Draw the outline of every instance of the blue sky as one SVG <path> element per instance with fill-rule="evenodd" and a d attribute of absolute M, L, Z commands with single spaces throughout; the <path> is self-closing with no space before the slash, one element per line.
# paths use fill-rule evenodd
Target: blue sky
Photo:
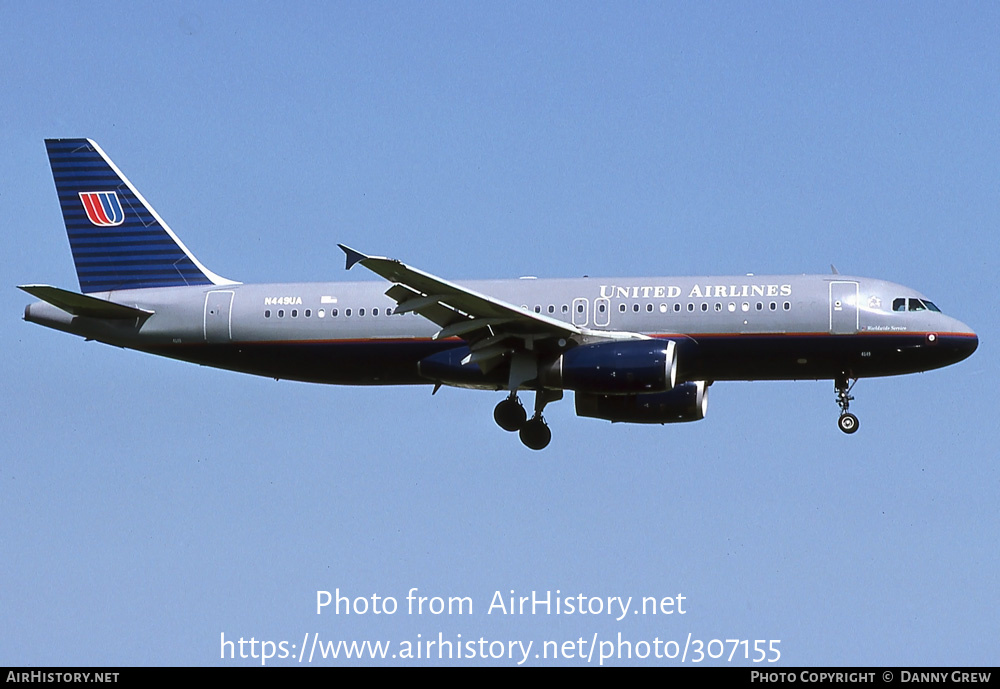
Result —
<path fill-rule="evenodd" d="M 986 3 L 544 3 L 239 3 L 4 3 L 0 25 L 0 137 L 5 153 L 0 188 L 8 249 L 0 254 L 0 284 L 6 285 L 0 408 L 0 665 L 190 665 L 260 663 L 220 659 L 220 636 L 301 644 L 306 632 L 327 640 L 524 640 L 591 640 L 780 639 L 781 662 L 790 665 L 996 665 L 999 595 L 996 280 L 1000 158 L 1000 10 Z M 829 272 L 829 267 L 910 285 L 979 332 L 976 355 L 953 368 L 901 378 L 862 380 L 855 389 L 860 432 L 842 435 L 830 381 L 713 385 L 707 419 L 681 426 L 628 426 L 574 417 L 571 398 L 546 409 L 554 443 L 534 454 L 492 423 L 496 395 L 461 390 L 336 388 L 252 378 L 115 349 L 23 323 L 20 284 L 39 282 L 75 289 L 77 284 L 42 139 L 80 136 L 96 140 L 206 266 L 244 282 L 347 279 L 337 242 L 401 260 L 450 279 L 476 278 Z M 495 591 L 597 597 L 686 596 L 686 615 L 487 615 Z M 338 589 L 352 597 L 394 596 L 402 607 L 397 615 L 316 615 L 316 591 Z M 424 596 L 469 596 L 472 615 L 409 615 L 401 610 L 413 586 Z"/>

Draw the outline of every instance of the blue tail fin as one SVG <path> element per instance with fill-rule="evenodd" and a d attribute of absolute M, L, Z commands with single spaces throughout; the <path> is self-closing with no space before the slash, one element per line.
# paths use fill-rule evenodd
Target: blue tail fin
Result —
<path fill-rule="evenodd" d="M 87 293 L 126 289 L 196 285 L 233 284 L 208 270 L 194 257 L 96 143 L 88 139 L 47 139 L 45 142 L 82 292 Z"/>

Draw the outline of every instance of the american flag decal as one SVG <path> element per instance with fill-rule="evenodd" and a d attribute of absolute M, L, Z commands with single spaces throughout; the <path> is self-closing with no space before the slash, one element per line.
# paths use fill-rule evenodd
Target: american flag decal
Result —
<path fill-rule="evenodd" d="M 86 211 L 88 218 L 92 224 L 102 227 L 107 227 L 121 225 L 124 220 L 124 213 L 116 192 L 112 191 L 101 191 L 99 192 L 80 192 L 79 196 Z"/>

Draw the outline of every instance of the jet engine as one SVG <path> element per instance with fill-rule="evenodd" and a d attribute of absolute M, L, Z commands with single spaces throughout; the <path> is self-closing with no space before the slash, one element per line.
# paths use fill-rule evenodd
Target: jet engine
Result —
<path fill-rule="evenodd" d="M 671 390 L 676 385 L 677 367 L 676 343 L 671 340 L 630 340 L 618 342 L 605 342 L 575 347 L 564 352 L 544 371 L 543 380 L 546 387 L 573 390 L 584 393 L 611 395 L 621 395 L 665 392 Z"/>
<path fill-rule="evenodd" d="M 576 414 L 580 416 L 608 420 L 612 422 L 641 423 L 656 423 L 663 424 L 696 421 L 704 418 L 707 411 L 707 384 L 703 381 L 693 381 L 681 384 L 666 392 L 647 394 L 613 395 L 595 394 L 577 392 L 575 396 Z"/>

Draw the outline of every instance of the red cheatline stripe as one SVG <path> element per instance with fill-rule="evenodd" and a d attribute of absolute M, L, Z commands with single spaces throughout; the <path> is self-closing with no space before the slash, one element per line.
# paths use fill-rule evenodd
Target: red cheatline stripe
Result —
<path fill-rule="evenodd" d="M 459 343 L 463 342 L 460 337 L 454 336 L 446 339 L 436 340 L 426 337 L 353 338 L 337 339 L 324 338 L 320 339 L 270 340 L 233 341 L 220 344 L 262 345 L 331 344 L 369 344 L 388 343 L 393 344 L 439 342 Z M 717 337 L 741 338 L 752 337 L 787 337 L 791 336 L 806 337 L 852 337 L 848 335 L 832 335 L 828 333 L 727 333 L 687 334 L 663 334 L 650 336 L 659 339 L 675 339 Z M 906 332 L 885 332 L 859 333 L 856 335 L 894 335 L 925 336 L 930 333 L 908 331 Z M 974 333 L 942 333 L 932 333 L 942 337 L 977 337 Z M 203 341 L 190 341 L 179 346 L 194 345 L 198 346 L 207 344 Z"/>

